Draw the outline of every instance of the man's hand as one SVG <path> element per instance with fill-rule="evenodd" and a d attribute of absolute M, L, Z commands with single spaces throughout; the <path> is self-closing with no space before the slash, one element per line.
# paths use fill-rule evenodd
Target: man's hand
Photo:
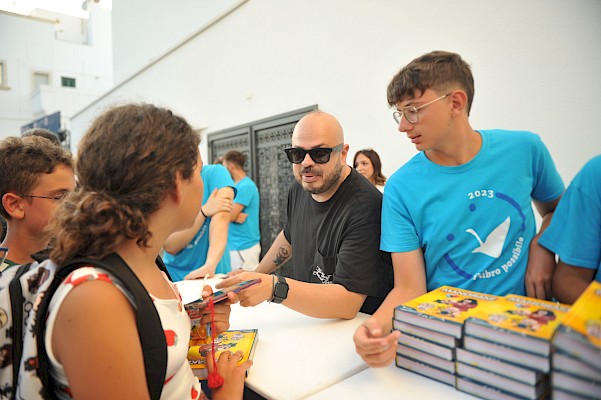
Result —
<path fill-rule="evenodd" d="M 233 205 L 232 199 L 228 196 L 218 194 L 218 189 L 215 189 L 208 198 L 206 203 L 202 206 L 203 211 L 206 216 L 211 217 L 219 212 L 225 211 L 229 213 L 232 209 Z"/>
<path fill-rule="evenodd" d="M 273 292 L 273 282 L 274 277 L 272 275 L 246 271 L 242 270 L 239 270 L 229 273 L 227 278 L 218 283 L 216 286 L 219 289 L 231 286 L 244 281 L 258 278 L 262 280 L 260 283 L 253 285 L 243 290 L 238 293 L 235 300 L 239 300 L 240 305 L 244 307 L 255 306 L 267 300 L 271 299 Z"/>
<path fill-rule="evenodd" d="M 552 280 L 554 271 L 556 266 L 555 255 L 551 252 L 538 244 L 537 238 L 534 238 L 529 248 L 528 262 L 525 280 L 526 291 L 528 297 L 543 299 L 550 299 L 553 297 L 552 292 Z"/>
<path fill-rule="evenodd" d="M 397 341 L 400 335 L 400 331 L 394 331 L 386 336 L 384 336 L 381 328 L 377 320 L 372 317 L 367 320 L 361 325 L 357 329 L 353 337 L 355 343 L 356 351 L 367 364 L 372 367 L 384 367 L 390 364 L 394 359 L 396 355 Z"/>

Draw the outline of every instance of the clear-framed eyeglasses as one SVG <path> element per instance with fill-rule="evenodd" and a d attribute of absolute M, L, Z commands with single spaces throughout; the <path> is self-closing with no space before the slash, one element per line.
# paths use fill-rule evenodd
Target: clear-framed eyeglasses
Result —
<path fill-rule="evenodd" d="M 18 195 L 21 197 L 30 198 L 37 198 L 48 199 L 52 200 L 57 201 L 63 200 L 70 192 L 64 192 L 59 194 L 51 196 L 34 195 L 22 194 Z"/>
<path fill-rule="evenodd" d="M 413 106 L 409 106 L 402 108 L 399 112 L 399 110 L 393 112 L 393 117 L 397 125 L 401 123 L 401 119 L 404 117 L 409 123 L 414 124 L 419 121 L 419 116 L 418 111 L 430 105 L 435 102 L 445 98 L 451 94 L 449 93 L 433 100 L 418 107 Z"/>

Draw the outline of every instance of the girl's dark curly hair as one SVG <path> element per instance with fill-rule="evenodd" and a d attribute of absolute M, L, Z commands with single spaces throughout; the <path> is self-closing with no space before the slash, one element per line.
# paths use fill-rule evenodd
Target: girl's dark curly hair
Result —
<path fill-rule="evenodd" d="M 76 171 L 79 187 L 77 191 L 66 198 L 57 211 L 53 228 L 55 240 L 51 257 L 58 265 L 79 256 L 102 258 L 112 252 L 125 241 L 136 239 L 139 246 L 148 246 L 151 235 L 148 229 L 148 217 L 157 210 L 168 193 L 175 189 L 177 171 L 183 179 L 191 179 L 198 161 L 199 134 L 182 117 L 175 115 L 169 110 L 148 104 L 130 104 L 112 108 L 96 119 L 81 140 L 77 156 Z"/>

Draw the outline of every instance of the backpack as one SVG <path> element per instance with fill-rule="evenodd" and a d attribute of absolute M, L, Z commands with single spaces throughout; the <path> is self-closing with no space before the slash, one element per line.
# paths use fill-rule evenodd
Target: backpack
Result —
<path fill-rule="evenodd" d="M 147 384 L 151 399 L 159 400 L 165 379 L 167 360 L 167 347 L 166 340 L 158 313 L 146 289 L 122 258 L 114 252 L 101 260 L 78 258 L 68 262 L 59 269 L 46 255 L 38 253 L 32 256 L 36 261 L 24 265 L 7 268 L 0 276 L 0 398 L 23 399 L 56 399 L 54 387 L 55 383 L 50 376 L 50 364 L 45 348 L 46 318 L 49 304 L 56 289 L 74 270 L 86 266 L 98 267 L 111 273 L 121 282 L 133 301 L 136 317 L 136 322 L 142 347 Z M 160 257 L 157 257 L 157 266 L 166 273 L 166 269 Z"/>

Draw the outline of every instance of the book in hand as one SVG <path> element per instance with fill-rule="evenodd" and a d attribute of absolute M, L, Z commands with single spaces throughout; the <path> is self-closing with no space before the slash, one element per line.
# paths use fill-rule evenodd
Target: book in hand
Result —
<path fill-rule="evenodd" d="M 546 375 L 539 371 L 524 367 L 517 363 L 512 363 L 498 358 L 477 353 L 459 347 L 456 351 L 456 360 L 459 362 L 494 372 L 504 376 L 524 383 L 530 385 L 535 385 L 543 379 Z"/>
<path fill-rule="evenodd" d="M 589 285 L 577 300 L 576 300 L 567 314 L 563 319 L 556 331 L 553 340 L 553 344 L 555 348 L 584 362 L 596 369 L 601 370 L 601 282 L 593 281 Z"/>
<path fill-rule="evenodd" d="M 551 339 L 560 322 L 571 306 L 564 304 L 522 296 L 509 294 L 492 303 L 488 303 L 486 307 L 479 307 L 465 323 L 465 334 L 541 355 L 548 356 L 551 351 Z"/>
<path fill-rule="evenodd" d="M 458 338 L 462 337 L 464 321 L 486 304 L 498 300 L 497 296 L 446 286 L 436 289 L 396 307 L 394 311 L 394 319 L 442 333 Z"/>
<path fill-rule="evenodd" d="M 258 339 L 258 329 L 247 329 L 245 330 L 229 330 L 222 333 L 215 338 L 215 356 L 217 360 L 221 353 L 225 351 L 235 352 L 242 351 L 243 355 L 238 364 L 239 365 L 248 360 L 253 358 Z M 208 375 L 207 362 L 212 362 L 210 352 L 212 344 L 209 338 L 201 338 L 193 336 L 190 341 L 188 355 L 188 359 L 193 372 L 196 377 L 201 380 L 206 379 Z"/>

